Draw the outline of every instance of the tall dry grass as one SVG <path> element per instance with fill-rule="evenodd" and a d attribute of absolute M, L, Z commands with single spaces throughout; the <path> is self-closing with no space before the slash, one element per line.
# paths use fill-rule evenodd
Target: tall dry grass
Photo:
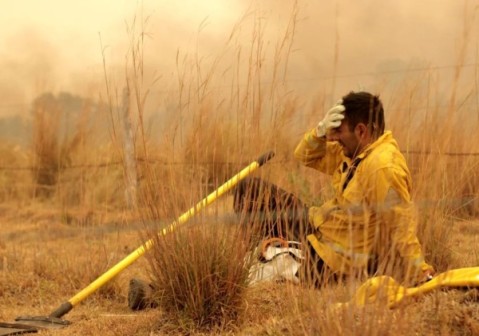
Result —
<path fill-rule="evenodd" d="M 472 313 L 463 309 L 460 316 L 449 315 L 442 294 L 433 295 L 407 309 L 388 310 L 380 305 L 338 313 L 328 310 L 332 303 L 347 300 L 355 287 L 342 284 L 318 291 L 311 291 L 298 287 L 274 284 L 256 288 L 247 288 L 247 256 L 254 243 L 248 233 L 221 217 L 231 213 L 231 207 L 212 206 L 213 217 L 202 217 L 166 236 L 157 236 L 148 225 L 170 222 L 209 193 L 260 153 L 273 148 L 278 155 L 257 174 L 298 195 L 309 204 L 320 204 L 332 194 L 329 178 L 300 166 L 292 158 L 293 151 L 303 132 L 315 126 L 333 100 L 321 87 L 310 107 L 306 102 L 312 99 L 290 89 L 286 76 L 297 23 L 297 7 L 293 7 L 291 18 L 272 55 L 265 49 L 262 24 L 258 15 L 245 16 L 226 41 L 224 50 L 211 62 L 203 61 L 200 55 L 177 54 L 178 90 L 152 105 L 161 105 L 163 101 L 178 102 L 163 110 L 171 112 L 165 118 L 169 126 L 149 132 L 147 104 L 153 99 L 146 84 L 142 52 L 147 34 L 136 26 L 130 27 L 131 46 L 124 84 L 130 87 L 132 103 L 131 117 L 135 128 L 135 154 L 138 173 L 138 208 L 134 216 L 146 226 L 138 236 L 138 243 L 152 236 L 156 242 L 148 260 L 151 279 L 156 286 L 160 308 L 168 313 L 168 332 L 187 333 L 205 332 L 273 335 L 348 334 L 381 335 L 427 333 L 432 330 L 445 334 L 458 331 L 457 321 L 467 324 Z M 414 182 L 414 200 L 418 209 L 418 232 L 427 258 L 440 272 L 453 267 L 475 266 L 453 257 L 457 248 L 451 238 L 458 222 L 477 217 L 479 181 L 477 171 L 479 156 L 456 154 L 479 152 L 477 108 L 468 98 L 479 94 L 475 85 L 471 95 L 464 93 L 459 80 L 450 84 L 451 95 L 433 92 L 430 80 L 406 76 L 399 90 L 379 94 L 394 97 L 386 104 L 387 128 L 392 129 L 410 166 Z M 125 180 L 119 116 L 120 105 L 107 75 L 109 109 L 97 111 L 112 123 L 108 129 L 91 129 L 79 120 L 71 138 L 58 138 L 58 107 L 39 104 L 35 106 L 34 139 L 31 151 L 27 153 L 5 148 L 0 160 L 22 164 L 25 157 L 33 157 L 34 170 L 30 176 L 23 171 L 1 171 L 1 200 L 27 198 L 23 181 L 33 180 L 31 190 L 49 201 L 49 206 L 59 211 L 65 223 L 93 224 L 102 225 L 101 220 L 92 217 L 82 220 L 72 214 L 74 208 L 111 214 L 125 211 Z M 95 250 L 86 254 L 95 262 L 63 259 L 53 251 L 48 259 L 37 258 L 32 261 L 33 279 L 21 284 L 24 288 L 49 291 L 41 286 L 54 282 L 68 290 L 76 290 L 111 265 L 104 253 Z M 252 23 L 250 46 L 246 47 L 235 41 L 243 22 Z M 8 276 L 18 277 L 17 273 L 8 273 L 1 288 L 3 293 L 15 291 Z M 427 319 L 442 326 L 431 330 L 420 317 L 424 313 Z M 89 141 L 96 132 L 109 135 L 101 141 Z M 104 290 L 119 296 L 119 289 L 108 287 Z M 12 254 L 9 259 L 22 261 L 23 255 Z M 470 250 L 479 256 L 479 249 L 474 245 Z M 458 69 L 465 63 L 459 58 Z M 224 55 L 235 55 L 232 61 Z M 59 275 L 66 270 L 69 277 Z M 469 104 L 458 104 L 462 99 Z"/>
<path fill-rule="evenodd" d="M 301 102 L 284 94 L 283 88 L 275 82 L 267 92 L 260 83 L 263 77 L 277 78 L 260 67 L 258 60 L 262 54 L 260 27 L 255 25 L 250 57 L 246 63 L 248 77 L 245 86 L 237 87 L 233 94 L 208 94 L 208 86 L 215 81 L 215 73 L 208 73 L 203 86 L 195 87 L 193 83 L 198 83 L 199 73 L 192 71 L 190 81 L 187 71 L 182 72 L 180 84 L 180 107 L 187 105 L 191 114 L 183 126 L 178 147 L 172 149 L 178 158 L 184 149 L 184 158 L 192 159 L 194 172 L 193 182 L 204 186 L 191 189 L 180 182 L 176 185 L 186 191 L 184 198 L 199 198 L 225 178 L 231 171 L 219 171 L 214 168 L 202 170 L 202 160 L 221 161 L 243 161 L 252 148 L 258 151 L 266 145 L 277 150 L 279 162 L 264 168 L 263 177 L 299 194 L 311 203 L 320 203 L 330 195 L 329 180 L 304 170 L 291 161 L 291 153 L 303 130 L 298 126 L 306 124 L 313 128 L 327 105 L 327 98 L 318 99 L 321 105 L 315 107 L 316 114 L 308 116 L 299 114 Z M 477 164 L 475 156 L 456 156 L 452 153 L 474 152 L 478 149 L 467 141 L 467 135 L 460 137 L 459 116 L 443 110 L 444 101 L 433 101 L 423 82 L 411 86 L 417 96 L 406 91 L 385 109 L 397 112 L 388 116 L 388 128 L 392 128 L 411 167 L 414 180 L 414 198 L 419 211 L 418 231 L 427 259 L 440 271 L 462 266 L 453 264 L 454 247 L 451 238 L 451 231 L 458 219 L 475 216 L 475 200 L 477 196 L 477 176 L 474 171 Z M 220 298 L 222 279 L 217 279 L 217 284 L 210 283 L 210 276 L 217 273 L 215 258 L 228 238 L 212 234 L 198 234 L 195 227 L 188 227 L 184 233 L 186 237 L 180 240 L 175 236 L 155 245 L 151 262 L 152 274 L 162 285 L 158 295 L 169 298 L 162 307 L 167 310 L 173 308 L 183 318 L 187 308 L 196 307 L 187 313 L 198 326 L 203 321 L 217 317 L 210 309 L 222 304 L 226 294 L 228 298 L 238 293 L 232 287 Z M 331 303 L 352 294 L 347 288 L 327 290 L 298 299 L 299 289 L 286 287 L 291 291 L 286 302 L 290 309 L 282 314 L 272 306 L 268 314 L 284 319 L 284 324 L 263 332 L 269 333 L 306 334 L 350 334 L 387 335 L 418 332 L 423 327 L 406 322 L 412 318 L 406 310 L 388 311 L 380 305 L 344 312 L 339 316 L 329 310 Z M 191 83 L 194 92 L 202 92 L 195 101 L 185 101 L 184 83 Z M 242 265 L 241 258 L 229 256 L 232 262 L 223 265 L 231 273 Z M 200 255 L 195 245 L 205 243 L 216 249 Z M 421 101 L 427 101 L 428 106 L 425 115 L 413 106 Z M 459 94 L 458 83 L 452 83 L 454 93 L 450 100 L 458 99 Z M 444 330 L 455 330 L 456 325 L 444 323 Z M 236 106 L 236 114 L 228 114 L 230 106 Z M 272 63 L 281 64 L 281 57 L 277 55 Z M 412 113 L 414 117 L 404 118 L 405 113 Z M 446 101 L 447 105 L 456 108 L 455 103 Z M 205 297 L 214 298 L 215 302 L 208 302 Z M 208 292 L 216 285 L 217 291 L 213 293 Z M 173 205 L 171 213 L 178 213 Z M 183 179 L 190 175 L 180 173 Z M 234 69 L 242 64 L 233 64 Z M 173 245 L 164 246 L 165 241 Z M 431 131 L 440 128 L 441 132 Z"/>
<path fill-rule="evenodd" d="M 180 333 L 189 333 L 200 330 L 208 331 L 217 330 L 227 330 L 238 326 L 242 318 L 246 303 L 244 299 L 247 288 L 249 271 L 252 261 L 251 251 L 254 246 L 251 240 L 250 232 L 217 217 L 205 217 L 186 227 L 180 228 L 168 235 L 160 236 L 154 235 L 155 246 L 152 253 L 148 258 L 151 270 L 152 284 L 155 289 L 154 295 L 160 306 L 169 316 L 170 324 L 176 325 Z"/>
<path fill-rule="evenodd" d="M 33 178 L 31 172 L 27 169 L 18 169 L 21 168 L 28 167 L 31 159 L 29 153 L 25 152 L 20 146 L 5 141 L 1 146 L 0 150 L 1 164 L 2 168 L 0 171 L 0 201 L 3 203 L 15 202 L 13 203 L 22 203 L 31 198 L 32 192 Z"/>

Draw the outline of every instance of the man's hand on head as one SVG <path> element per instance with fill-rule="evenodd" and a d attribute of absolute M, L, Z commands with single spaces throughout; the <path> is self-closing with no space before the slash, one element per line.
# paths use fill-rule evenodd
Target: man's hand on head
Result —
<path fill-rule="evenodd" d="M 319 122 L 316 128 L 316 137 L 322 137 L 326 136 L 327 132 L 332 129 L 339 127 L 341 123 L 345 116 L 344 115 L 345 108 L 343 104 L 342 100 L 339 100 L 326 114 L 323 120 Z"/>

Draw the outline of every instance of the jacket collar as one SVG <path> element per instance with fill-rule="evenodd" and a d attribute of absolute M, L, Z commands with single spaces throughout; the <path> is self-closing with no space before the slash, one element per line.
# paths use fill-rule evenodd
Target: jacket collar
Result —
<path fill-rule="evenodd" d="M 367 146 L 353 161 L 356 160 L 361 160 L 365 158 L 367 156 L 376 148 L 382 144 L 390 142 L 393 140 L 392 133 L 391 131 L 385 131 L 377 140 Z"/>

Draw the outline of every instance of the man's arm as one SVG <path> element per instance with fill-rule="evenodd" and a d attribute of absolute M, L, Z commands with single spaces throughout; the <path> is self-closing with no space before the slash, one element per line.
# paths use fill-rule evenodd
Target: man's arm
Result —
<path fill-rule="evenodd" d="M 342 160 L 341 149 L 336 143 L 328 143 L 325 137 L 317 137 L 315 128 L 305 134 L 296 148 L 294 154 L 295 158 L 304 165 L 318 170 L 327 174 L 332 174 Z"/>

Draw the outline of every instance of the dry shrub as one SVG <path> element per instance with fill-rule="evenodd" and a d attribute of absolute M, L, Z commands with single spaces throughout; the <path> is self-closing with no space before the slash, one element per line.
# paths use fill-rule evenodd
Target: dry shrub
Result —
<path fill-rule="evenodd" d="M 58 134 L 60 127 L 60 122 L 61 110 L 56 104 L 52 95 L 45 95 L 39 98 L 34 102 L 33 113 L 33 152 L 35 153 L 34 162 L 35 168 L 33 172 L 35 181 L 37 185 L 35 192 L 35 196 L 40 197 L 50 197 L 54 192 L 54 187 L 57 181 L 59 170 L 63 163 L 60 157 L 60 152 Z"/>
<path fill-rule="evenodd" d="M 49 198 L 56 202 L 63 210 L 72 206 L 85 206 L 93 209 L 98 206 L 111 205 L 121 208 L 124 204 L 124 198 L 117 196 L 123 188 L 123 171 L 121 165 L 121 158 L 114 145 L 107 141 L 108 126 L 105 122 L 105 107 L 88 99 L 66 93 L 61 93 L 57 95 L 47 93 L 38 97 L 33 103 L 33 141 L 32 145 L 33 153 L 33 179 L 36 185 L 34 195 L 43 198 Z"/>
<path fill-rule="evenodd" d="M 244 308 L 244 297 L 248 279 L 251 245 L 248 232 L 230 224 L 214 219 L 206 219 L 178 229 L 170 234 L 155 237 L 152 252 L 148 256 L 155 293 L 160 305 L 171 317 L 171 321 L 188 332 L 195 330 L 209 330 L 237 325 L 241 318 Z"/>
<path fill-rule="evenodd" d="M 28 169 L 20 169 L 27 166 L 29 162 L 29 153 L 24 150 L 20 147 L 4 141 L 0 146 L 0 201 L 4 202 L 14 200 L 25 200 L 30 198 L 33 184 L 31 174 Z"/>

